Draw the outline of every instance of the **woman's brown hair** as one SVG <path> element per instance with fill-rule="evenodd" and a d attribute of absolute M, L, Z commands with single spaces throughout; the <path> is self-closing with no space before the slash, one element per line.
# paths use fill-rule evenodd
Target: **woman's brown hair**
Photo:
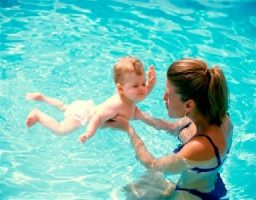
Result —
<path fill-rule="evenodd" d="M 204 115 L 209 122 L 220 126 L 227 112 L 228 106 L 228 93 L 226 81 L 224 75 L 222 71 L 217 65 L 212 68 L 208 68 L 207 64 L 201 60 L 193 59 L 183 59 L 173 62 L 169 67 L 167 74 L 167 78 L 174 86 L 176 91 L 181 97 L 181 101 L 186 101 L 190 99 L 194 100 L 195 103 L 199 112 Z"/>

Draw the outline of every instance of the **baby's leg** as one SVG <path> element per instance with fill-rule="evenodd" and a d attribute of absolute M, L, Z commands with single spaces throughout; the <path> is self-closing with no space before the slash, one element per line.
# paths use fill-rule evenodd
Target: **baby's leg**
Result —
<path fill-rule="evenodd" d="M 28 116 L 26 120 L 26 124 L 28 128 L 32 126 L 36 123 L 38 122 L 44 126 L 45 127 L 51 130 L 54 134 L 59 135 L 65 135 L 71 132 L 80 126 L 80 122 L 77 120 L 73 118 L 68 118 L 60 122 L 57 122 L 55 119 L 48 115 L 40 111 L 41 110 L 34 109 Z"/>
<path fill-rule="evenodd" d="M 59 109 L 63 111 L 65 111 L 66 107 L 66 105 L 61 101 L 57 99 L 46 96 L 41 93 L 29 93 L 26 95 L 26 99 L 29 100 L 34 100 L 41 101 L 58 108 Z"/>

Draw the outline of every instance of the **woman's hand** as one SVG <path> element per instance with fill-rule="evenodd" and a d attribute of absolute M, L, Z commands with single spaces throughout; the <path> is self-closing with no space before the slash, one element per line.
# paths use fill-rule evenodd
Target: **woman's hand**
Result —
<path fill-rule="evenodd" d="M 124 117 L 119 115 L 114 118 L 105 122 L 106 125 L 113 128 L 120 129 L 124 131 L 128 132 L 129 128 L 131 127 L 128 120 Z"/>

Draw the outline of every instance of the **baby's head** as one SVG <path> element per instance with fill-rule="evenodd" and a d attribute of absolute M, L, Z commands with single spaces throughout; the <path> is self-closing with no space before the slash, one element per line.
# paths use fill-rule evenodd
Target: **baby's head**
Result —
<path fill-rule="evenodd" d="M 120 59 L 119 59 L 117 63 L 114 66 L 113 73 L 114 71 L 114 78 L 115 84 L 124 84 L 124 79 L 125 75 L 129 74 L 134 73 L 139 76 L 144 75 L 145 75 L 145 73 L 143 65 L 140 60 L 133 57 L 124 57 Z"/>
<path fill-rule="evenodd" d="M 144 68 L 142 62 L 141 64 L 140 60 L 132 57 L 125 57 L 118 60 L 118 61 L 114 66 L 114 79 L 117 89 L 118 93 L 127 100 L 134 103 L 138 102 L 142 100 L 146 97 L 147 93 L 146 81 Z"/>

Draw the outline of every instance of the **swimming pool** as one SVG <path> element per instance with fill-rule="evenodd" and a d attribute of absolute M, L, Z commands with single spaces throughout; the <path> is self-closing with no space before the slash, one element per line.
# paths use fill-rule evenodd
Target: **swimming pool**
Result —
<path fill-rule="evenodd" d="M 230 199 L 256 199 L 255 188 L 256 183 L 255 168 L 256 139 L 255 134 L 256 114 L 256 5 L 255 1 L 205 1 L 150 1 L 111 0 L 107 1 L 51 0 L 0 0 L 1 37 L 0 46 L 1 59 L 0 64 L 0 122 L 1 126 L 0 139 L 0 199 L 6 200 L 55 199 L 126 199 L 121 190 L 123 186 L 139 177 L 145 170 L 135 158 L 127 136 L 123 133 L 109 129 L 99 130 L 93 139 L 82 145 L 77 141 L 82 129 L 66 137 L 57 137 L 39 125 L 27 130 L 24 123 L 28 112 L 34 107 L 40 108 L 60 119 L 62 115 L 43 104 L 25 101 L 24 97 L 27 92 L 39 91 L 68 102 L 78 99 L 92 99 L 99 104 L 114 92 L 114 84 L 112 80 L 112 66 L 119 57 L 129 55 L 140 57 L 146 68 L 153 63 L 156 67 L 157 77 L 156 87 L 147 99 L 139 104 L 142 109 L 150 112 L 155 116 L 168 119 L 162 99 L 166 69 L 173 60 L 185 57 L 198 57 L 207 60 L 210 65 L 218 64 L 225 72 L 230 92 L 230 107 L 229 112 L 235 126 L 232 149 L 222 169 L 222 177 L 226 185 Z M 163 134 L 139 122 L 132 122 L 153 154 L 159 156 L 170 152 L 177 144 L 176 139 Z"/>

